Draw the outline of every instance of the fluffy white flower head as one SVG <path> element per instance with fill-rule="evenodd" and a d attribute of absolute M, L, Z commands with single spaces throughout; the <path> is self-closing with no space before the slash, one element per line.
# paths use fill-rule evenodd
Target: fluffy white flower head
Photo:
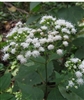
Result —
<path fill-rule="evenodd" d="M 9 47 L 10 46 L 5 46 L 2 51 L 4 52 L 8 51 Z"/>
<path fill-rule="evenodd" d="M 22 64 L 26 63 L 27 61 L 27 59 L 25 58 L 21 58 L 20 61 Z"/>
<path fill-rule="evenodd" d="M 25 55 L 26 58 L 28 58 L 32 55 L 31 51 L 27 51 Z"/>
<path fill-rule="evenodd" d="M 80 78 L 76 80 L 77 84 L 82 85 L 84 84 L 84 80 L 81 78 Z"/>
<path fill-rule="evenodd" d="M 39 51 L 35 50 L 32 52 L 32 56 L 34 57 L 38 57 L 40 55 Z"/>
<path fill-rule="evenodd" d="M 82 73 L 80 71 L 76 71 L 78 72 L 75 72 L 76 77 L 78 78 L 82 77 Z"/>
<path fill-rule="evenodd" d="M 15 48 L 10 51 L 12 52 L 10 53 L 15 54 L 16 51 Z"/>
<path fill-rule="evenodd" d="M 57 52 L 58 55 L 62 55 L 63 54 L 63 50 L 62 49 L 58 49 Z"/>
<path fill-rule="evenodd" d="M 68 35 L 64 35 L 63 38 L 65 39 L 69 39 L 69 36 Z"/>
<path fill-rule="evenodd" d="M 8 53 L 3 56 L 3 60 L 5 61 L 9 58 L 9 54 Z"/>
<path fill-rule="evenodd" d="M 17 60 L 19 60 L 25 57 L 22 56 L 24 55 L 18 55 L 17 58 Z"/>
<path fill-rule="evenodd" d="M 39 47 L 39 51 L 44 52 L 46 50 L 42 47 Z"/>
<path fill-rule="evenodd" d="M 48 50 L 50 50 L 54 49 L 54 45 L 50 44 L 49 46 L 48 44 Z"/>
<path fill-rule="evenodd" d="M 71 80 L 70 80 L 68 85 L 69 87 L 73 87 L 74 85 L 73 81 Z"/>
<path fill-rule="evenodd" d="M 43 30 L 47 30 L 47 26 L 41 26 L 42 31 Z"/>
<path fill-rule="evenodd" d="M 29 44 L 27 43 L 21 43 L 21 45 L 24 49 L 27 48 L 28 48 Z"/>
<path fill-rule="evenodd" d="M 70 60 L 74 63 L 76 63 L 80 60 L 77 58 L 72 58 Z"/>
<path fill-rule="evenodd" d="M 64 46 L 68 46 L 68 42 L 67 41 L 63 41 L 63 44 Z"/>

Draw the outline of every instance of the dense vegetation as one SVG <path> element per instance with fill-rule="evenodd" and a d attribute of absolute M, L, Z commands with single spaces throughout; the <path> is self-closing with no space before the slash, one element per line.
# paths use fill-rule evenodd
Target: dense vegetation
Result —
<path fill-rule="evenodd" d="M 66 2 L 0 2 L 0 23 L 1 21 L 0 28 L 0 96 L 1 100 L 84 100 L 84 3 Z"/>

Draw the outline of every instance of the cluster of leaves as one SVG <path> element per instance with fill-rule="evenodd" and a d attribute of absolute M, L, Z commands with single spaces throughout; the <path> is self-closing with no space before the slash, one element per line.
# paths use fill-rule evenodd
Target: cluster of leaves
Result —
<path fill-rule="evenodd" d="M 1 73 L 3 71 L 5 72 L 3 76 L 0 79 L 0 98 L 3 100 L 16 100 L 15 95 L 16 92 L 19 91 L 22 93 L 22 99 L 20 97 L 19 100 L 43 100 L 43 99 L 48 100 L 83 100 L 84 98 L 84 86 L 80 86 L 78 89 L 74 89 L 72 88 L 68 90 L 65 89 L 65 84 L 63 84 L 64 79 L 68 80 L 67 79 L 70 77 L 68 76 L 61 75 L 61 70 L 65 69 L 64 68 L 64 64 L 67 58 L 68 57 L 72 54 L 74 54 L 74 56 L 80 58 L 80 59 L 84 59 L 84 34 L 80 35 L 80 30 L 82 30 L 82 28 L 79 28 L 78 34 L 77 36 L 70 44 L 67 48 L 67 51 L 63 56 L 59 56 L 55 54 L 50 55 L 48 60 L 45 59 L 47 58 L 42 57 L 32 58 L 29 62 L 24 65 L 19 65 L 16 63 L 13 64 L 13 62 L 12 62 L 12 66 L 6 70 L 2 64 L 0 64 L 0 69 Z M 46 13 L 47 10 L 47 14 L 50 14 L 59 18 L 62 18 L 66 20 L 70 21 L 75 24 L 79 21 L 84 17 L 84 10 L 79 6 L 73 6 L 76 4 L 72 3 L 71 4 L 65 3 L 36 3 L 32 2 L 31 4 L 30 2 L 30 16 L 27 21 L 27 24 L 31 24 L 31 26 L 34 21 L 38 21 L 38 19 Z M 19 3 L 17 3 L 17 4 L 19 8 Z M 16 5 L 16 3 L 14 3 L 12 4 Z M 52 6 L 50 5 L 53 5 L 53 8 L 51 8 Z M 43 7 L 45 9 L 42 9 Z M 41 8 L 42 10 L 40 11 Z M 17 73 L 18 70 L 18 75 Z M 66 8 L 67 6 L 67 10 Z M 20 66 L 20 70 L 19 67 Z M 47 71 L 46 69 L 47 67 Z"/>

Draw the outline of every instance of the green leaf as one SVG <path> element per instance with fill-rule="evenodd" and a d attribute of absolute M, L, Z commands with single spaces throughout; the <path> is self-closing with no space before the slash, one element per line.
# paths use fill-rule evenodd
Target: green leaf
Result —
<path fill-rule="evenodd" d="M 7 89 L 9 87 L 11 80 L 11 74 L 9 73 L 5 74 L 3 74 L 5 75 L 1 77 L 0 80 L 0 91 L 3 90 Z"/>
<path fill-rule="evenodd" d="M 61 55 L 61 56 L 55 53 L 54 53 L 50 55 L 49 58 L 50 62 L 52 60 L 61 58 L 63 55 Z"/>
<path fill-rule="evenodd" d="M 79 89 L 71 88 L 72 92 L 73 92 L 78 95 L 78 96 L 84 100 L 84 85 L 82 85 L 77 88 Z"/>
<path fill-rule="evenodd" d="M 32 14 L 28 19 L 26 23 L 27 25 L 31 24 L 36 21 L 41 17 L 41 14 Z"/>
<path fill-rule="evenodd" d="M 18 82 L 18 86 L 19 86 L 22 92 L 22 95 L 24 95 L 24 99 L 25 100 L 25 98 L 30 98 L 30 100 L 43 100 L 43 97 L 44 95 L 42 90 L 36 87 L 35 87 L 28 85 L 23 84 Z"/>
<path fill-rule="evenodd" d="M 16 81 L 17 80 L 23 83 L 33 85 L 41 82 L 42 81 L 40 77 L 36 71 L 39 66 L 38 64 L 34 64 L 36 65 L 28 66 L 21 66 L 19 71 L 16 77 Z"/>
<path fill-rule="evenodd" d="M 4 66 L 1 62 L 0 64 L 0 71 L 3 70 L 4 70 Z"/>
<path fill-rule="evenodd" d="M 59 72 L 62 68 L 62 66 L 60 66 L 60 62 L 58 62 L 55 60 L 53 61 L 54 69 L 55 71 Z"/>
<path fill-rule="evenodd" d="M 31 2 L 30 5 L 30 11 L 36 9 L 36 7 L 42 2 Z"/>
<path fill-rule="evenodd" d="M 58 87 L 55 87 L 55 88 L 51 90 L 51 91 L 48 95 L 48 96 L 47 100 L 66 100 L 61 94 L 59 91 Z"/>
<path fill-rule="evenodd" d="M 46 69 L 47 71 L 47 78 L 49 78 L 49 76 L 53 73 L 53 69 L 54 69 L 52 61 L 51 61 L 47 63 L 47 66 L 41 64 L 39 66 L 37 70 L 39 71 L 37 72 L 41 74 L 40 75 L 44 78 L 42 79 L 46 79 Z M 47 70 L 46 68 L 47 67 Z"/>
<path fill-rule="evenodd" d="M 0 94 L 0 100 L 12 100 L 12 99 L 14 96 L 8 93 L 2 93 L 4 94 Z M 14 100 L 15 100 L 15 99 L 14 98 Z"/>
<path fill-rule="evenodd" d="M 80 38 L 76 38 L 76 39 L 72 41 L 72 45 L 73 44 L 78 47 L 83 46 L 84 44 L 84 37 L 78 37 Z"/>
<path fill-rule="evenodd" d="M 36 63 L 45 64 L 45 58 L 41 56 L 37 56 L 39 57 L 34 58 L 36 57 L 31 58 L 32 61 Z"/>
<path fill-rule="evenodd" d="M 84 47 L 82 47 L 78 49 L 75 54 L 75 57 L 78 57 L 80 59 L 84 58 Z"/>
<path fill-rule="evenodd" d="M 35 72 L 32 72 L 28 74 L 25 76 L 24 77 L 22 81 L 23 81 L 23 83 L 31 85 L 35 85 L 41 83 L 42 81 L 40 75 L 34 71 Z"/>
<path fill-rule="evenodd" d="M 62 81 L 63 77 L 57 72 L 55 71 L 56 83 L 57 84 L 58 84 Z"/>
<path fill-rule="evenodd" d="M 84 10 L 79 6 L 71 6 L 73 7 L 65 8 L 60 8 L 62 9 L 58 10 L 57 14 L 59 19 L 60 18 L 61 18 L 69 21 L 73 23 L 76 23 L 81 20 L 84 16 Z"/>
<path fill-rule="evenodd" d="M 67 92 L 67 91 L 63 86 L 59 86 L 59 90 L 63 97 L 67 99 L 68 100 L 83 100 L 83 99 L 73 92 Z"/>

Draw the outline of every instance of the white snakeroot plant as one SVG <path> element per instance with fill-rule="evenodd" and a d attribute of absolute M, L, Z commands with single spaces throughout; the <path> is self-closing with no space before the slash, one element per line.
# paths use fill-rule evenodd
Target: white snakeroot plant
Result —
<path fill-rule="evenodd" d="M 66 88 L 73 87 L 77 87 L 84 84 L 84 79 L 83 78 L 84 72 L 83 74 L 84 67 L 82 66 L 84 62 L 84 60 L 82 61 L 78 58 L 70 58 L 69 60 L 65 62 L 65 65 L 67 69 L 68 73 L 69 75 L 69 73 L 72 74 L 71 77 L 68 78 L 71 79 L 67 82 L 69 82 L 67 86 L 66 87 Z M 75 66 L 75 67 L 74 68 L 74 66 Z M 72 82 L 71 83 L 71 81 L 72 81 Z M 72 83 L 73 83 L 73 84 L 72 85 Z"/>
<path fill-rule="evenodd" d="M 20 22 L 18 22 L 14 28 L 9 32 L 7 36 L 8 40 L 8 45 L 5 46 L 2 51 L 4 52 L 4 57 L 5 55 L 5 53 L 11 53 L 13 55 L 17 54 L 16 57 L 17 59 L 17 55 L 23 55 L 27 52 L 28 60 L 29 58 L 30 52 L 29 54 L 29 56 L 27 51 L 30 51 L 32 52 L 32 56 L 31 54 L 30 58 L 31 56 L 36 57 L 44 53 L 45 55 L 46 50 L 50 50 L 49 51 L 53 49 L 53 52 L 57 53 L 58 55 L 62 55 L 64 50 L 62 50 L 70 44 L 68 42 L 69 38 L 73 35 L 71 34 L 76 34 L 76 30 L 72 23 L 65 21 L 67 20 L 60 19 L 56 19 L 55 17 L 48 15 L 44 15 L 46 16 L 43 16 L 39 22 L 39 24 L 40 24 L 38 28 L 30 28 Z M 58 43 L 61 42 L 62 44 Z M 58 44 L 60 45 L 57 45 Z"/>
<path fill-rule="evenodd" d="M 7 45 L 2 49 L 3 53 L 4 51 L 3 60 L 7 60 L 12 57 L 12 59 L 16 59 L 22 64 L 26 63 L 29 59 L 33 57 L 35 58 L 39 56 L 46 56 L 47 58 L 50 57 L 51 54 L 55 54 L 59 56 L 62 56 L 66 50 L 66 48 L 69 44 L 70 41 L 71 43 L 72 38 L 70 37 L 72 37 L 76 34 L 76 30 L 73 24 L 65 20 L 61 19 L 56 19 L 55 17 L 48 15 L 50 16 L 46 15 L 42 17 L 38 24 L 40 25 L 33 27 L 30 28 L 30 26 L 28 27 L 20 22 L 18 22 L 14 28 L 8 33 L 7 38 L 8 38 Z M 66 61 L 65 65 L 67 69 L 73 73 L 73 77 L 71 77 L 68 81 L 69 84 L 68 87 L 76 87 L 76 85 L 80 85 L 84 82 L 83 81 L 82 77 L 84 73 L 84 60 L 83 63 L 80 59 L 76 58 L 72 58 L 68 61 Z M 74 80 L 71 79 L 75 78 L 74 79 Z"/>

